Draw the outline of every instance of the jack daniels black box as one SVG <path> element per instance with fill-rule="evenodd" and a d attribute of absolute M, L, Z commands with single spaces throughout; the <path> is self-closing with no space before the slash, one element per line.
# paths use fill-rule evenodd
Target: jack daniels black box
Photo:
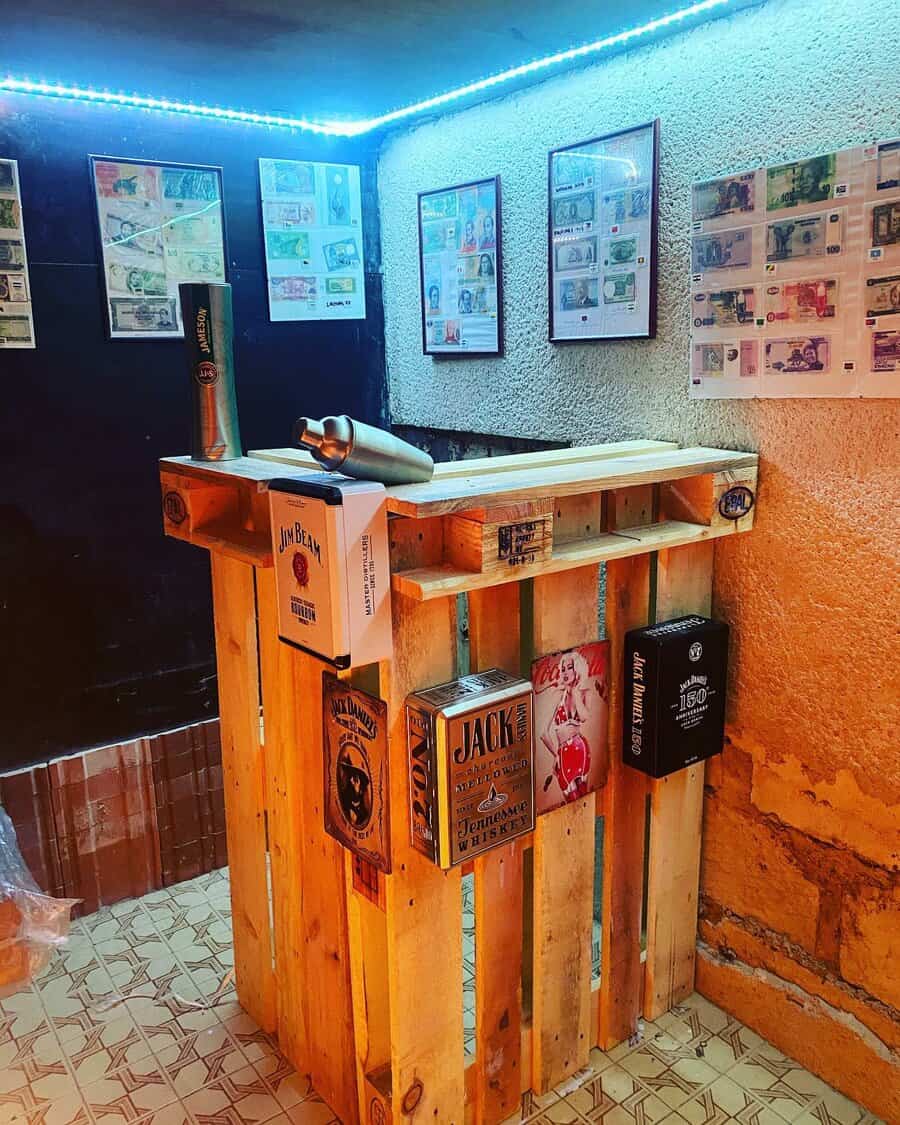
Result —
<path fill-rule="evenodd" d="M 330 673 L 323 672 L 324 815 L 326 831 L 344 846 L 386 873 L 391 871 L 390 846 L 387 718 L 386 703 L 346 684 Z"/>
<path fill-rule="evenodd" d="M 627 632 L 625 647 L 625 686 L 623 736 L 623 762 L 657 779 L 721 752 L 723 743 L 728 642 L 728 625 L 696 615 L 690 615 Z"/>
<path fill-rule="evenodd" d="M 492 668 L 408 696 L 406 706 L 412 846 L 443 868 L 449 868 L 534 829 L 532 714 L 532 687 L 529 681 Z"/>

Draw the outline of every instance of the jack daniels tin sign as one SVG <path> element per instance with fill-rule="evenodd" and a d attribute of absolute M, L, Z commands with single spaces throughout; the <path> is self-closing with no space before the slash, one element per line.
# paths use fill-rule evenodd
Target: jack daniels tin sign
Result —
<path fill-rule="evenodd" d="M 325 830 L 344 846 L 386 873 L 391 871 L 390 853 L 387 718 L 387 703 L 351 687 L 326 671 L 323 675 L 323 734 L 325 789 Z"/>

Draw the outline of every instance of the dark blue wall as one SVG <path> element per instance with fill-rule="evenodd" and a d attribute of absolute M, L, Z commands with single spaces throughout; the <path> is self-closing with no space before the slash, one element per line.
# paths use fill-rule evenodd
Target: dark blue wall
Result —
<path fill-rule="evenodd" d="M 360 142 L 332 141 L 277 131 L 13 95 L 0 97 L 0 155 L 19 160 L 37 346 L 36 351 L 0 351 L 0 639 L 4 671 L 0 678 L 0 770 L 79 748 L 122 739 L 217 714 L 207 554 L 162 536 L 156 459 L 189 451 L 190 400 L 183 346 L 179 340 L 108 341 L 87 153 L 221 165 L 235 319 L 237 392 L 244 448 L 286 445 L 295 416 L 345 412 L 378 423 L 386 396 L 373 154 Z M 261 156 L 352 162 L 363 165 L 368 320 L 339 323 L 271 324 L 268 319 L 256 161 Z"/>

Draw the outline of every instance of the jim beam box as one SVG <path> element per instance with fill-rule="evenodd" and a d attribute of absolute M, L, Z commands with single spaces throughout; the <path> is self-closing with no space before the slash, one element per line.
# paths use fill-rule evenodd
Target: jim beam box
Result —
<path fill-rule="evenodd" d="M 534 822 L 533 799 L 532 689 L 530 682 L 496 669 L 467 676 L 409 696 L 406 703 L 412 844 L 442 868 L 448 868 L 532 830 Z"/>
<path fill-rule="evenodd" d="M 728 638 L 728 626 L 694 614 L 658 624 L 630 631 L 626 635 L 625 658 L 625 703 L 623 755 L 625 763 L 657 779 L 721 752 L 723 745 Z"/>
<path fill-rule="evenodd" d="M 323 675 L 323 730 L 325 793 L 325 827 L 327 832 L 342 844 L 386 873 L 391 873 L 390 852 L 387 733 L 387 706 L 385 702 L 353 688 L 326 671 Z"/>
<path fill-rule="evenodd" d="M 342 669 L 391 658 L 392 646 L 388 544 L 384 486 L 373 482 L 352 481 L 324 473 L 297 478 L 273 480 L 269 486 L 279 639 L 314 654 Z"/>

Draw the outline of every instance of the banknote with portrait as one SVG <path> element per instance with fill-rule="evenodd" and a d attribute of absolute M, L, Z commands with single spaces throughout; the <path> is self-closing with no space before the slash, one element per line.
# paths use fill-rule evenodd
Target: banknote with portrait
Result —
<path fill-rule="evenodd" d="M 900 330 L 895 331 L 876 331 L 872 333 L 872 345 L 871 362 L 872 370 L 876 372 L 900 372 Z"/>
<path fill-rule="evenodd" d="M 649 214 L 650 202 L 650 189 L 646 186 L 621 189 L 605 193 L 601 200 L 602 221 L 605 227 L 610 228 L 620 226 L 630 222 L 646 220 Z"/>
<path fill-rule="evenodd" d="M 21 216 L 19 203 L 17 199 L 0 197 L 0 228 L 14 230 L 19 228 L 21 224 Z"/>
<path fill-rule="evenodd" d="M 831 344 L 830 337 L 822 336 L 798 336 L 780 339 L 770 339 L 765 341 L 765 369 L 767 374 L 779 373 L 828 373 L 831 369 Z"/>
<path fill-rule="evenodd" d="M 299 226 L 306 226 L 315 225 L 316 221 L 315 199 L 311 198 L 305 201 L 284 202 L 278 201 L 263 203 L 263 218 L 265 227 L 275 229 L 289 229 Z"/>
<path fill-rule="evenodd" d="M 7 160 L 0 160 L 0 191 L 7 192 L 15 191 L 15 177 L 13 163 Z"/>
<path fill-rule="evenodd" d="M 889 141 L 877 144 L 876 191 L 889 191 L 900 188 L 900 140 Z"/>
<path fill-rule="evenodd" d="M 11 314 L 0 314 L 0 346 L 30 344 L 32 340 L 31 318 L 27 315 Z"/>
<path fill-rule="evenodd" d="M 867 278 L 864 296 L 867 317 L 873 317 L 900 314 L 900 274 L 887 276 Z"/>
<path fill-rule="evenodd" d="M 25 249 L 22 241 L 17 239 L 0 239 L 0 268 L 6 271 L 21 270 L 25 269 Z"/>
<path fill-rule="evenodd" d="M 102 239 L 105 253 L 114 248 L 119 254 L 133 258 L 152 259 L 163 258 L 163 244 L 159 212 L 150 208 L 114 202 L 101 210 Z"/>
<path fill-rule="evenodd" d="M 496 274 L 495 253 L 486 251 L 473 255 L 457 257 L 457 274 L 461 282 L 468 282 L 480 281 L 490 284 L 494 284 L 496 280 Z"/>
<path fill-rule="evenodd" d="M 602 290 L 604 305 L 622 304 L 634 301 L 636 292 L 636 276 L 634 272 L 626 272 L 604 276 Z"/>
<path fill-rule="evenodd" d="M 766 176 L 767 209 L 771 211 L 827 201 L 833 198 L 836 185 L 837 154 L 832 153 L 767 168 Z"/>
<path fill-rule="evenodd" d="M 161 333 L 174 333 L 178 331 L 176 299 L 169 298 L 136 299 L 115 297 L 110 299 L 111 327 L 113 332 L 148 334 Z"/>
<path fill-rule="evenodd" d="M 843 211 L 837 210 L 768 223 L 766 229 L 766 261 L 772 263 L 841 254 L 842 249 Z"/>
<path fill-rule="evenodd" d="M 325 173 L 327 204 L 327 220 L 329 225 L 336 226 L 346 226 L 352 223 L 350 196 L 349 169 L 343 166 L 326 166 Z"/>
<path fill-rule="evenodd" d="M 595 194 L 591 192 L 583 192 L 554 199 L 552 203 L 553 229 L 564 229 L 592 222 L 595 216 Z"/>
<path fill-rule="evenodd" d="M 837 277 L 822 277 L 806 280 L 788 281 L 770 284 L 765 287 L 765 318 L 768 323 L 784 322 L 793 323 L 803 323 L 832 318 L 836 315 L 839 286 Z"/>
<path fill-rule="evenodd" d="M 633 263 L 637 260 L 638 252 L 638 238 L 636 234 L 623 237 L 615 238 L 605 242 L 603 264 L 606 268 Z"/>
<path fill-rule="evenodd" d="M 694 221 L 703 221 L 721 218 L 725 216 L 744 215 L 754 212 L 755 202 L 755 173 L 752 172 L 694 184 L 692 191 L 692 216 Z"/>
<path fill-rule="evenodd" d="M 265 235 L 268 259 L 275 259 L 299 261 L 306 265 L 310 264 L 310 240 L 308 232 L 294 232 L 266 230 Z"/>
<path fill-rule="evenodd" d="M 104 199 L 158 201 L 160 197 L 160 169 L 155 166 L 113 161 L 101 161 L 95 160 L 93 166 L 97 195 Z"/>
<path fill-rule="evenodd" d="M 279 276 L 270 278 L 270 294 L 273 301 L 303 301 L 314 303 L 317 296 L 317 278 L 313 276 L 298 276 Z"/>
<path fill-rule="evenodd" d="M 277 160 L 260 160 L 261 193 L 264 198 L 283 196 L 307 196 L 314 195 L 316 189 L 314 164 L 305 162 Z"/>
<path fill-rule="evenodd" d="M 27 277 L 24 271 L 20 273 L 0 272 L 0 302 L 15 303 L 23 303 L 29 300 Z"/>
<path fill-rule="evenodd" d="M 875 205 L 872 212 L 872 245 L 876 247 L 892 245 L 900 243 L 900 200 Z"/>
<path fill-rule="evenodd" d="M 745 227 L 717 232 L 694 235 L 692 239 L 692 273 L 699 274 L 715 271 L 750 267 L 752 263 L 753 241 L 753 228 Z"/>
<path fill-rule="evenodd" d="M 328 271 L 332 271 L 360 266 L 360 256 L 356 238 L 348 238 L 323 245 L 323 252 Z"/>
<path fill-rule="evenodd" d="M 107 288 L 110 293 L 130 294 L 136 296 L 165 296 L 167 292 L 167 280 L 165 272 L 118 262 L 108 262 L 107 267 Z"/>
<path fill-rule="evenodd" d="M 162 196 L 165 201 L 173 200 L 213 202 L 221 200 L 221 186 L 218 172 L 211 170 L 171 168 L 162 168 Z"/>
<path fill-rule="evenodd" d="M 580 309 L 597 308 L 599 303 L 599 280 L 595 278 L 562 279 L 558 284 L 557 293 L 557 310 L 562 311 L 571 311 Z"/>
<path fill-rule="evenodd" d="M 753 323 L 756 311 L 755 297 L 755 289 L 751 286 L 693 293 L 692 302 L 692 320 L 694 328 L 723 328 Z"/>
<path fill-rule="evenodd" d="M 692 344 L 692 374 L 694 378 L 751 377 L 758 374 L 758 348 L 757 341 L 751 339 L 696 343 Z"/>
<path fill-rule="evenodd" d="M 595 268 L 597 264 L 597 253 L 598 241 L 596 235 L 584 238 L 571 238 L 554 243 L 554 264 L 557 272 L 563 272 Z"/>

